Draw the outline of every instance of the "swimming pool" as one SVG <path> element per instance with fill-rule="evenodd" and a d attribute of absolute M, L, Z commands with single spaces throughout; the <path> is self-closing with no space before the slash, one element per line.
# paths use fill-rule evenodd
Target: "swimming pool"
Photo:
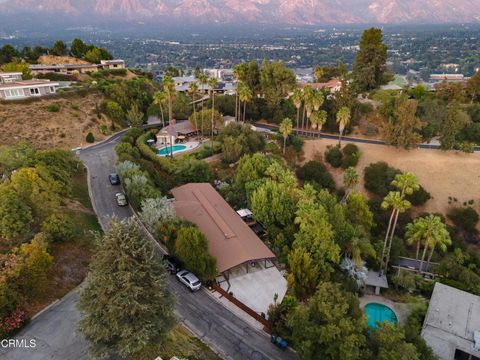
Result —
<path fill-rule="evenodd" d="M 173 154 L 183 151 L 187 149 L 187 146 L 183 145 L 173 145 L 173 147 L 169 146 L 163 148 L 158 150 L 157 154 L 163 156 L 172 154 L 171 153 L 172 150 L 173 152 Z"/>
<path fill-rule="evenodd" d="M 378 328 L 377 322 L 382 322 L 386 321 L 390 322 L 394 324 L 398 322 L 397 318 L 394 312 L 388 307 L 384 305 L 376 303 L 370 303 L 365 306 L 365 311 L 367 316 L 368 322 L 368 326 L 372 328 Z"/>

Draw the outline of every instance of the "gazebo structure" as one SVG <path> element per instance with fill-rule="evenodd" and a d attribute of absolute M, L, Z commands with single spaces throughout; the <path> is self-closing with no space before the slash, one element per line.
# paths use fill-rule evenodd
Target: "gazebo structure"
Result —
<path fill-rule="evenodd" d="M 380 290 L 381 288 L 388 289 L 388 283 L 386 275 L 378 272 L 377 271 L 369 270 L 365 284 L 366 289 L 373 289 L 374 294 L 376 295 L 380 295 Z"/>

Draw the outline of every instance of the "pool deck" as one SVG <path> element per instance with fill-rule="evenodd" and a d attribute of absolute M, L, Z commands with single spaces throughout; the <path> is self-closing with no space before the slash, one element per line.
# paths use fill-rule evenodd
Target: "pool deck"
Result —
<path fill-rule="evenodd" d="M 395 314 L 400 324 L 404 325 L 410 312 L 408 304 L 394 302 L 383 297 L 374 295 L 365 295 L 359 299 L 361 309 L 363 310 L 366 304 L 371 303 L 376 303 L 384 305 L 389 307 Z"/>

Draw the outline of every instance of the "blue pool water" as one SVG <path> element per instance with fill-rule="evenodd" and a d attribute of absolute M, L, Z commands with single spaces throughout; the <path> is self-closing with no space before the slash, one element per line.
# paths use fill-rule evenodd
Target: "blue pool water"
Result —
<path fill-rule="evenodd" d="M 377 322 L 382 322 L 386 321 L 390 322 L 394 324 L 398 322 L 397 318 L 394 312 L 388 307 L 384 305 L 376 303 L 370 303 L 365 306 L 365 311 L 367 316 L 368 322 L 368 326 L 372 328 L 378 328 Z"/>
<path fill-rule="evenodd" d="M 187 147 L 184 145 L 175 145 L 172 147 L 168 146 L 158 150 L 158 155 L 170 155 L 172 150 L 173 150 L 174 155 L 177 152 L 185 150 Z"/>

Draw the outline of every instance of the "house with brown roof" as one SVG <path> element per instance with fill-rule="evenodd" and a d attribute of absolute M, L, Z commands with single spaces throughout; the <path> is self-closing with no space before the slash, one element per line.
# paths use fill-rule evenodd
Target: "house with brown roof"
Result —
<path fill-rule="evenodd" d="M 219 276 L 218 280 L 223 289 L 229 292 L 246 305 L 258 313 L 266 313 L 276 293 L 280 302 L 283 298 L 287 289 L 287 282 L 275 265 L 275 255 L 242 219 L 236 212 L 209 183 L 191 183 L 175 188 L 171 191 L 175 198 L 175 208 L 177 216 L 185 219 L 197 225 L 200 230 L 207 238 L 209 242 L 209 253 L 216 259 Z"/>
<path fill-rule="evenodd" d="M 299 83 L 298 86 L 302 89 L 308 86 L 312 87 L 313 90 L 327 90 L 331 93 L 334 93 L 341 90 L 341 86 L 342 84 L 340 80 L 336 79 L 333 79 L 325 83 Z"/>

